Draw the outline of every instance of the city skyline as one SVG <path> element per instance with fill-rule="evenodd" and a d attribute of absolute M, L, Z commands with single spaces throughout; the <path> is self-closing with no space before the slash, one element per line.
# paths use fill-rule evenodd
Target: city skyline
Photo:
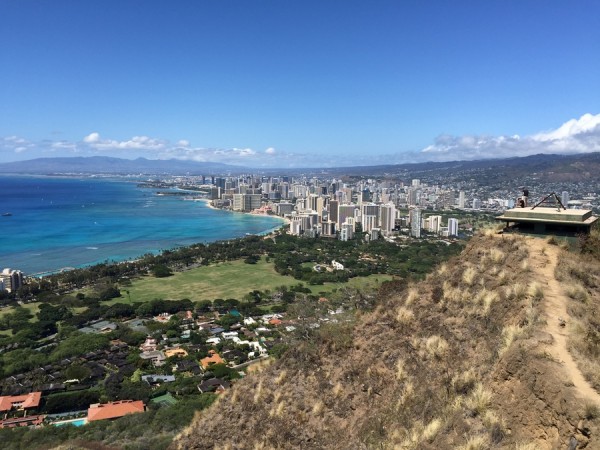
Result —
<path fill-rule="evenodd" d="M 6 62 L 0 75 L 0 162 L 57 156 L 113 156 L 122 158 L 177 159 L 218 162 L 249 167 L 325 167 L 524 156 L 539 153 L 582 153 L 600 151 L 600 93 L 591 88 L 600 74 L 600 64 L 594 56 L 600 36 L 600 5 L 586 1 L 571 5 L 560 2 L 481 3 L 468 1 L 400 4 L 384 1 L 368 5 L 352 1 L 338 5 L 320 2 L 285 3 L 277 2 L 179 3 L 176 8 L 159 2 L 105 2 L 98 4 L 64 1 L 51 3 L 26 1 L 0 4 L 0 58 Z"/>

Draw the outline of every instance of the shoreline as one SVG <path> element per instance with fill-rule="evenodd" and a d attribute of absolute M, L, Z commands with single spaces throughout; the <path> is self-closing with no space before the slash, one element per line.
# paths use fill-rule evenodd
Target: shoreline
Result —
<path fill-rule="evenodd" d="M 88 268 L 102 264 L 116 264 L 134 261 L 149 253 L 157 255 L 166 251 L 198 244 L 208 244 L 215 241 L 242 238 L 246 235 L 267 235 L 287 224 L 284 219 L 275 215 L 259 215 L 254 219 L 215 213 L 216 209 L 207 198 L 194 198 L 204 204 L 194 206 L 191 201 L 180 203 L 181 198 L 155 196 L 149 190 L 136 187 L 137 180 L 111 177 L 103 178 L 92 177 L 25 176 L 18 174 L 14 176 L 3 176 L 0 179 L 9 192 L 19 186 L 15 199 L 25 192 L 32 192 L 36 202 L 7 204 L 6 210 L 14 213 L 13 220 L 4 221 L 6 236 L 16 232 L 27 234 L 29 238 L 18 244 L 2 245 L 4 254 L 5 266 L 19 269 L 29 276 L 40 278 L 68 270 Z M 61 189 L 89 191 L 92 195 L 81 195 L 75 200 L 68 196 L 64 202 L 60 196 Z M 58 226 L 42 227 L 37 225 L 41 216 L 51 224 L 58 222 Z M 125 200 L 121 202 L 105 202 L 108 194 Z M 30 207 L 40 203 L 41 209 L 33 214 Z M 147 216 L 149 222 L 140 223 Z M 129 226 L 140 222 L 137 227 Z"/>
<path fill-rule="evenodd" d="M 227 242 L 245 238 L 250 235 L 262 236 L 265 237 L 273 235 L 275 231 L 292 222 L 289 219 L 274 215 L 262 214 L 255 214 L 239 211 L 235 211 L 214 207 L 211 200 L 203 198 L 193 200 L 204 203 L 208 209 L 224 211 L 231 213 L 239 213 L 244 215 L 263 216 L 280 220 L 281 224 L 259 233 L 248 234 L 245 236 L 234 237 L 226 239 L 220 239 L 210 242 L 200 242 L 200 241 L 185 245 L 180 245 L 165 249 L 147 252 L 156 256 L 161 254 L 165 251 L 170 251 L 191 246 L 200 244 L 205 245 L 209 244 L 213 242 L 222 241 Z M 64 267 L 54 270 L 43 271 L 34 273 L 26 276 L 39 279 L 50 276 L 73 270 L 85 269 L 102 264 L 115 265 L 133 263 L 140 260 L 142 254 L 130 259 L 125 259 L 120 261 L 110 260 L 106 262 L 96 262 L 82 265 L 75 267 Z"/>
<path fill-rule="evenodd" d="M 211 200 L 204 198 L 200 198 L 193 201 L 198 201 L 203 203 L 209 208 L 215 210 L 223 211 L 233 213 L 237 213 L 246 215 L 257 216 L 268 217 L 281 220 L 285 225 L 291 224 L 291 221 L 287 218 L 276 215 L 266 214 L 256 214 L 252 212 L 235 211 L 228 209 L 218 208 L 213 205 Z"/>

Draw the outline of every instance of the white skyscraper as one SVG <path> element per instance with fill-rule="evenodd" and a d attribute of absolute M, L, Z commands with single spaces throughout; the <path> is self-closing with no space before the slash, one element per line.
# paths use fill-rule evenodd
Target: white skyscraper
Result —
<path fill-rule="evenodd" d="M 463 191 L 459 191 L 458 207 L 462 209 L 463 208 L 465 208 L 465 192 Z"/>
<path fill-rule="evenodd" d="M 410 214 L 411 236 L 419 238 L 421 237 L 421 222 L 422 218 L 421 214 L 421 210 L 417 208 L 410 210 Z"/>
<path fill-rule="evenodd" d="M 457 236 L 458 234 L 458 220 L 455 218 L 449 218 L 448 221 L 448 235 L 451 236 Z"/>

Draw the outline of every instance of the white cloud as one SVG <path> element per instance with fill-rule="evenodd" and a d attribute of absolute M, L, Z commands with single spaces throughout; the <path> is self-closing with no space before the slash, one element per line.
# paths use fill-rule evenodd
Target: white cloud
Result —
<path fill-rule="evenodd" d="M 232 148 L 209 148 L 194 146 L 187 140 L 183 139 L 173 142 L 163 139 L 141 135 L 122 140 L 104 138 L 96 131 L 83 137 L 81 141 L 57 140 L 45 140 L 34 142 L 18 136 L 0 137 L 0 161 L 51 156 L 79 155 L 83 156 L 102 155 L 132 159 L 138 157 L 153 159 L 178 159 L 202 162 L 216 162 L 249 167 L 333 167 L 342 165 L 373 165 L 428 161 L 466 160 L 523 156 L 540 153 L 557 153 L 561 154 L 576 153 L 600 152 L 600 115 L 585 114 L 579 118 L 570 120 L 554 130 L 549 130 L 526 136 L 440 135 L 433 143 L 422 150 L 409 153 L 381 154 L 374 152 L 372 148 L 367 148 L 360 154 L 347 154 L 340 160 L 341 149 L 337 155 L 331 152 L 293 153 L 271 147 L 258 151 L 248 147 Z"/>
<path fill-rule="evenodd" d="M 100 136 L 99 133 L 95 132 L 94 132 L 84 137 L 83 141 L 86 143 L 90 143 L 90 144 L 98 142 L 100 140 Z"/>
<path fill-rule="evenodd" d="M 558 153 L 562 154 L 600 152 L 600 115 L 585 114 L 578 119 L 572 119 L 555 129 L 532 135 L 522 137 L 518 135 L 508 136 L 459 136 L 443 135 L 436 138 L 435 142 L 422 150 L 419 159 L 440 161 L 455 160 L 466 160 L 523 156 L 542 153 Z"/>
<path fill-rule="evenodd" d="M 598 127 L 600 124 L 600 114 L 594 115 L 587 113 L 582 116 L 578 119 L 572 119 L 563 124 L 557 129 L 537 134 L 531 137 L 535 140 L 543 142 L 560 140 L 570 138 L 585 133 L 597 131 Z"/>

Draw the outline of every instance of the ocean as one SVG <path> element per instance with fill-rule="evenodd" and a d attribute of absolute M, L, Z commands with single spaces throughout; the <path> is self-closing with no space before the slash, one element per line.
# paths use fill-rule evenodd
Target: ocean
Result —
<path fill-rule="evenodd" d="M 101 178 L 79 178 L 0 176 L 0 269 L 7 267 L 23 271 L 27 275 L 58 271 L 65 268 L 76 268 L 108 261 L 115 262 L 134 259 L 146 253 L 154 253 L 199 242 L 203 243 L 240 237 L 245 235 L 266 233 L 281 226 L 281 220 L 273 217 L 251 215 L 211 209 L 202 201 L 186 201 L 180 196 L 156 196 L 157 189 L 138 187 L 136 181 L 112 180 Z"/>

